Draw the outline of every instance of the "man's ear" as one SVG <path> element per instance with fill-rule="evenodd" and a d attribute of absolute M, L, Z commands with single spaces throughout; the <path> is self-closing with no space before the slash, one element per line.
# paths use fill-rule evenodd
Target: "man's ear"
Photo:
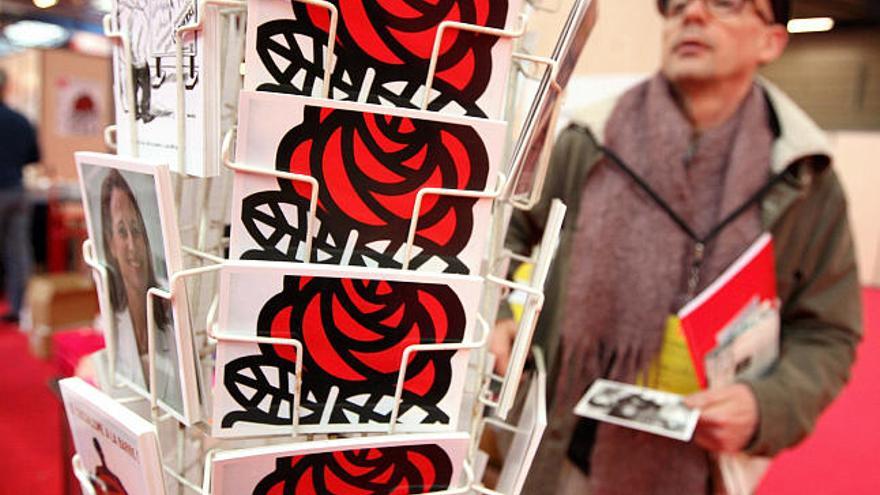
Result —
<path fill-rule="evenodd" d="M 761 66 L 771 63 L 780 57 L 784 51 L 788 43 L 789 35 L 785 26 L 780 24 L 774 24 L 766 27 L 767 30 L 763 38 L 762 46 L 760 47 L 759 58 L 759 62 Z"/>

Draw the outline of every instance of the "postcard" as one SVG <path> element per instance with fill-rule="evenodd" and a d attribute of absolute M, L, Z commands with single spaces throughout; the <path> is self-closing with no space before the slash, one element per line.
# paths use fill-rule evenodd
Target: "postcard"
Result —
<path fill-rule="evenodd" d="M 73 441 L 88 480 L 81 480 L 90 484 L 97 493 L 137 495 L 161 495 L 165 493 L 162 466 L 156 430 L 151 423 L 118 403 L 102 392 L 78 378 L 71 378 L 60 381 L 60 388 Z"/>
<path fill-rule="evenodd" d="M 422 192 L 439 188 L 460 191 L 493 192 L 498 185 L 498 172 L 503 153 L 506 124 L 500 121 L 446 116 L 430 116 L 423 112 L 268 93 L 242 92 L 236 156 L 239 164 L 256 169 L 298 174 L 317 181 L 317 192 L 307 181 L 283 179 L 257 173 L 237 173 L 234 179 L 230 259 L 304 261 L 312 194 L 316 195 L 316 223 L 313 228 L 311 261 L 340 265 L 398 268 L 403 267 L 411 221 L 417 201 L 421 200 L 408 269 L 464 274 L 477 273 L 482 260 L 493 200 Z"/>
<path fill-rule="evenodd" d="M 369 270 L 320 265 L 260 262 L 230 263 L 221 270 L 219 331 L 214 388 L 213 435 L 219 437 L 290 434 L 297 387 L 297 360 L 302 368 L 297 433 L 385 432 L 392 419 L 398 382 L 407 349 L 415 345 L 468 343 L 473 339 L 476 309 L 483 281 L 478 277 L 420 273 L 377 269 Z M 439 350 L 419 350 L 408 355 L 396 423 L 399 432 L 454 430 L 464 390 L 469 354 L 464 348 Z M 294 340 L 301 344 L 302 357 L 294 345 L 284 341 L 248 342 L 242 336 Z"/>
<path fill-rule="evenodd" d="M 522 0 L 479 0 L 462 4 L 458 2 L 422 3 L 342 2 L 333 0 L 339 17 L 327 97 L 335 100 L 356 101 L 407 108 L 422 108 L 432 52 L 441 22 L 448 21 L 516 31 Z M 328 12 L 324 7 L 282 0 L 249 1 L 245 89 L 320 97 L 324 89 L 330 25 Z M 427 109 L 451 114 L 495 118 L 502 117 L 515 39 L 446 28 L 439 46 L 435 77 L 432 82 Z"/>
<path fill-rule="evenodd" d="M 169 292 L 171 276 L 182 269 L 181 250 L 169 170 L 167 166 L 158 162 L 131 159 L 101 153 L 77 152 L 76 159 L 89 235 L 93 243 L 97 260 L 106 269 L 108 286 L 100 288 L 104 294 L 101 309 L 106 328 L 110 330 L 108 345 L 115 376 L 148 397 L 149 366 L 148 351 L 148 290 L 153 287 Z M 156 327 L 155 344 L 156 388 L 160 406 L 188 425 L 199 420 L 201 405 L 186 291 L 182 289 L 175 294 L 174 303 L 155 296 L 152 317 Z"/>
<path fill-rule="evenodd" d="M 230 26 L 229 15 L 221 15 L 218 6 L 196 2 L 180 0 L 114 0 L 111 13 L 113 27 L 128 42 L 115 44 L 113 52 L 113 93 L 116 107 L 117 143 L 119 154 L 127 156 L 151 157 L 168 163 L 173 172 L 207 178 L 220 172 L 220 143 L 229 95 L 227 89 L 240 87 L 239 67 L 243 52 L 235 48 L 242 33 Z M 178 30 L 200 20 L 203 26 L 177 34 Z M 178 109 L 178 81 L 183 85 L 183 108 Z M 177 62 L 178 44 L 180 44 L 182 72 L 178 73 Z M 180 129 L 178 123 L 182 111 L 185 122 Z"/>
<path fill-rule="evenodd" d="M 236 495 L 240 494 L 269 495 L 278 493 L 327 494 L 381 493 L 398 495 L 430 493 L 458 488 L 467 451 L 469 437 L 464 433 L 446 433 L 442 434 L 417 434 L 316 441 L 216 453 L 213 460 L 212 488 L 215 495 Z"/>
<path fill-rule="evenodd" d="M 691 439 L 699 417 L 699 411 L 685 406 L 683 402 L 683 396 L 628 384 L 599 379 L 590 388 L 574 409 L 575 414 L 605 422 L 687 442 Z"/>

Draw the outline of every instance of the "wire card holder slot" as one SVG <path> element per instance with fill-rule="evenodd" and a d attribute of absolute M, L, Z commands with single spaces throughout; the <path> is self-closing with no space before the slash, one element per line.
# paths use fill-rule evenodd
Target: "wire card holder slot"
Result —
<path fill-rule="evenodd" d="M 122 60 L 124 64 L 124 85 L 126 93 L 126 104 L 131 110 L 128 115 L 130 134 L 130 146 L 134 157 L 138 158 L 137 142 L 138 142 L 135 109 L 134 77 L 132 67 L 132 52 L 130 39 L 127 33 L 122 32 L 111 14 L 106 14 L 102 19 L 102 25 L 105 36 L 112 40 L 116 44 L 121 45 L 122 55 Z M 107 127 L 104 132 L 105 143 L 112 149 L 117 149 L 117 142 L 116 137 L 117 125 L 113 124 Z"/>
<path fill-rule="evenodd" d="M 182 270 L 172 274 L 169 278 L 169 290 L 153 287 L 149 288 L 146 295 L 148 352 L 148 380 L 146 389 L 117 374 L 115 369 L 116 345 L 116 336 L 117 328 L 110 315 L 103 315 L 108 338 L 107 343 L 111 386 L 115 388 L 124 387 L 144 399 L 149 401 L 153 420 L 158 424 L 161 412 L 191 427 L 192 422 L 158 398 L 155 386 L 157 374 L 156 359 L 156 336 L 158 329 L 155 321 L 154 308 L 157 299 L 164 299 L 175 305 L 175 294 L 186 290 L 185 279 L 220 270 L 222 263 L 207 266 Z M 85 263 L 92 269 L 99 281 L 98 288 L 99 299 L 102 308 L 109 308 L 109 280 L 106 268 L 97 261 L 94 252 L 94 244 L 90 238 L 83 243 L 83 254 Z M 204 253 L 209 258 L 211 255 Z"/>
<path fill-rule="evenodd" d="M 286 346 L 293 348 L 295 361 L 295 374 L 293 388 L 293 399 L 291 405 L 290 416 L 291 420 L 289 436 L 297 438 L 302 435 L 315 433 L 309 426 L 300 425 L 299 419 L 302 415 L 301 404 L 301 395 L 303 375 L 302 367 L 303 343 L 296 339 L 275 338 L 258 336 L 246 336 L 211 329 L 210 338 L 221 346 L 225 343 L 239 343 L 262 344 Z M 385 434 L 393 434 L 397 432 L 398 420 L 402 399 L 408 364 L 412 355 L 416 353 L 423 353 L 453 351 L 472 351 L 484 348 L 488 338 L 490 329 L 488 323 L 478 315 L 477 322 L 480 332 L 477 338 L 473 338 L 470 342 L 452 343 L 418 344 L 411 344 L 404 349 L 401 358 L 390 417 Z M 318 425 L 323 430 L 325 425 Z"/>
<path fill-rule="evenodd" d="M 562 225 L 567 207 L 560 200 L 553 200 L 543 237 L 534 260 L 535 265 L 529 285 L 517 283 L 492 275 L 487 275 L 486 280 L 504 289 L 521 291 L 527 295 L 522 317 L 518 324 L 516 335 L 512 347 L 510 361 L 504 377 L 493 377 L 493 380 L 500 382 L 501 386 L 497 399 L 482 398 L 486 405 L 494 408 L 493 415 L 505 420 L 513 405 L 528 354 L 534 332 L 544 301 L 544 294 L 543 290 L 552 260 L 555 256 L 559 243 Z"/>
<path fill-rule="evenodd" d="M 515 437 L 505 458 L 494 489 L 488 488 L 482 484 L 482 480 L 478 479 L 471 488 L 474 492 L 486 495 L 515 495 L 519 494 L 547 424 L 547 414 L 546 391 L 547 373 L 543 353 L 536 347 L 533 351 L 533 359 L 535 366 L 528 393 L 523 396 L 519 421 L 515 425 L 494 417 L 483 417 L 479 422 L 473 434 L 472 450 L 469 454 L 469 461 L 476 467 L 484 467 L 489 455 L 479 450 L 479 443 L 487 426 L 510 433 Z M 482 471 L 478 469 L 475 473 L 476 478 L 482 478 Z"/>
<path fill-rule="evenodd" d="M 204 30 L 206 21 L 206 14 L 209 7 L 220 8 L 227 8 L 218 15 L 239 15 L 247 11 L 247 2 L 243 0 L 200 0 L 196 2 L 189 1 L 187 8 L 182 9 L 174 24 L 180 26 L 175 29 L 175 57 L 176 83 L 176 110 L 175 114 L 177 131 L 177 153 L 178 169 L 187 170 L 185 165 L 187 158 L 186 148 L 187 144 L 186 135 L 186 79 L 181 76 L 184 72 L 184 38 L 188 35 Z M 180 25 L 186 17 L 191 15 L 195 19 L 193 22 Z M 219 71 L 219 64 L 215 64 L 215 69 Z M 223 81 L 221 76 L 217 81 Z M 205 158 L 210 160 L 210 154 Z M 211 143 L 206 144 L 210 147 Z"/>
<path fill-rule="evenodd" d="M 527 26 L 525 16 L 520 15 L 520 27 L 515 30 L 507 30 L 454 21 L 444 21 L 439 24 L 432 47 L 432 53 L 429 62 L 429 66 L 426 78 L 425 89 L 420 109 L 427 112 L 430 101 L 439 56 L 444 34 L 450 30 L 466 31 L 489 36 L 503 38 L 510 38 L 514 39 L 522 37 L 526 30 Z"/>

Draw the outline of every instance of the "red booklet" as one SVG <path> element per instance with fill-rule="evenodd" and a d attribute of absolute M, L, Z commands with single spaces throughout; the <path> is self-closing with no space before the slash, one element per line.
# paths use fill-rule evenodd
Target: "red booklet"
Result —
<path fill-rule="evenodd" d="M 707 386 L 705 359 L 707 354 L 718 345 L 720 333 L 746 308 L 755 302 L 769 302 L 774 304 L 777 298 L 774 254 L 772 237 L 768 232 L 761 236 L 709 286 L 680 310 L 678 314 L 693 362 L 697 377 L 702 388 Z"/>

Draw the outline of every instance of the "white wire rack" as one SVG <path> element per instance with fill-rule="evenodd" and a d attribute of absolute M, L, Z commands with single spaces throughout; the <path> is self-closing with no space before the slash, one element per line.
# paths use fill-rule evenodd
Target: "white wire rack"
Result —
<path fill-rule="evenodd" d="M 515 30 L 506 30 L 453 21 L 444 21 L 440 23 L 437 30 L 432 48 L 432 54 L 429 63 L 429 67 L 425 84 L 425 90 L 422 103 L 420 108 L 424 111 L 428 109 L 440 51 L 444 35 L 447 31 L 454 30 L 471 32 L 501 38 L 519 38 L 526 32 L 526 21 L 524 16 L 520 16 L 520 27 Z"/>
<path fill-rule="evenodd" d="M 170 291 L 154 287 L 148 290 L 147 299 L 148 329 L 148 371 L 149 379 L 146 391 L 122 377 L 112 376 L 118 381 L 115 387 L 127 389 L 135 395 L 126 401 L 145 400 L 149 402 L 152 421 L 157 425 L 171 418 L 181 420 L 173 409 L 159 400 L 155 386 L 157 377 L 156 354 L 156 334 L 158 330 L 153 316 L 153 306 L 157 297 L 175 304 L 175 292 L 185 289 L 184 283 L 186 279 L 200 276 L 222 269 L 224 262 L 202 252 L 205 257 L 219 262 L 209 266 L 179 271 L 171 276 L 169 282 Z M 484 349 L 490 330 L 489 323 L 478 314 L 477 323 L 480 328 L 479 336 L 468 342 L 458 343 L 414 344 L 405 348 L 401 358 L 390 419 L 387 426 L 387 434 L 395 434 L 408 363 L 412 354 L 419 353 L 449 351 L 471 351 Z M 302 380 L 302 360 L 303 344 L 295 339 L 274 338 L 237 335 L 215 330 L 214 315 L 212 310 L 205 323 L 211 341 L 220 344 L 224 342 L 280 345 L 292 347 L 296 352 L 295 369 L 294 397 L 291 413 L 291 437 L 299 437 L 300 395 Z M 186 433 L 179 427 L 177 438 L 177 466 L 163 465 L 164 474 L 174 479 L 180 487 L 202 495 L 210 495 L 211 455 L 205 455 L 203 480 L 201 485 L 191 482 L 184 474 L 186 465 L 184 444 Z M 94 259 L 91 240 L 87 240 L 83 247 L 86 263 L 94 269 L 101 282 L 98 296 L 107 303 L 106 282 L 106 270 Z M 460 487 L 433 493 L 437 495 L 465 493 L 477 486 L 470 463 L 469 458 L 463 468 L 467 479 Z M 483 380 L 479 403 L 497 408 L 498 404 L 488 398 L 488 380 Z M 75 473 L 80 483 L 92 483 L 82 469 L 79 457 L 73 459 Z M 111 357 L 115 355 L 115 338 L 111 332 L 108 337 L 108 352 Z M 538 302 L 531 314 L 536 317 L 544 296 L 539 292 L 532 291 Z M 523 290 L 531 290 L 527 287 L 493 278 L 493 282 Z M 481 362 L 478 369 L 485 369 Z"/>
<path fill-rule="evenodd" d="M 246 11 L 247 3 L 243 0 L 200 0 L 196 2 L 190 2 L 188 8 L 182 9 L 175 24 L 180 23 L 189 13 L 189 9 L 194 9 L 192 14 L 196 21 L 179 26 L 175 30 L 175 54 L 176 86 L 176 110 L 175 114 L 177 130 L 177 158 L 180 170 L 186 170 L 185 164 L 187 159 L 186 148 L 187 144 L 186 133 L 186 115 L 185 78 L 181 76 L 184 72 L 183 68 L 184 60 L 184 37 L 188 34 L 194 34 L 203 30 L 205 23 L 205 15 L 208 7 L 225 7 L 238 12 Z"/>
<path fill-rule="evenodd" d="M 222 151 L 222 161 L 224 166 L 236 173 L 266 176 L 308 184 L 311 190 L 309 209 L 307 217 L 304 261 L 308 263 L 311 258 L 311 247 L 315 232 L 316 214 L 320 185 L 316 179 L 310 176 L 244 165 L 234 161 L 231 157 L 231 149 L 235 128 L 229 130 L 223 140 Z"/>
<path fill-rule="evenodd" d="M 543 238 L 536 254 L 532 276 L 528 285 L 515 283 L 491 275 L 487 275 L 487 280 L 508 289 L 521 291 L 528 295 L 511 350 L 510 362 L 504 376 L 500 377 L 501 387 L 497 400 L 487 402 L 495 408 L 493 414 L 501 419 L 505 419 L 513 405 L 530 347 L 535 328 L 544 302 L 544 285 L 549 273 L 549 269 L 558 247 L 561 230 L 567 207 L 559 200 L 553 200 Z"/>
<path fill-rule="evenodd" d="M 128 113 L 129 125 L 131 130 L 130 139 L 130 147 L 134 157 L 137 157 L 137 135 L 136 116 L 134 111 L 136 98 L 135 99 L 132 65 L 132 53 L 130 41 L 128 34 L 121 31 L 116 23 L 112 14 L 106 14 L 103 18 L 103 29 L 105 36 L 121 46 L 122 53 L 124 85 L 126 94 L 126 104 L 131 111 Z M 105 140 L 110 148 L 116 149 L 116 142 L 115 137 L 116 125 L 112 125 L 104 131 Z M 110 139 L 111 133 L 113 136 L 112 142 Z"/>
<path fill-rule="evenodd" d="M 483 436 L 486 426 L 490 425 L 497 429 L 517 435 L 523 435 L 529 437 L 541 436 L 546 425 L 547 418 L 546 413 L 546 389 L 547 372 L 544 357 L 539 348 L 534 348 L 532 351 L 535 368 L 532 379 L 535 383 L 535 403 L 531 404 L 525 403 L 536 410 L 530 411 L 534 424 L 514 425 L 497 417 L 485 416 L 479 420 L 472 435 L 477 440 L 472 443 L 472 450 L 469 454 L 469 460 L 475 461 L 479 447 L 479 441 Z M 515 471 L 523 468 L 513 463 L 530 461 L 527 459 L 518 459 L 511 456 L 506 456 L 501 472 L 510 471 Z M 474 492 L 486 495 L 508 495 L 503 492 L 485 487 L 479 480 L 471 487 Z M 517 472 L 519 478 L 524 480 L 527 473 Z M 521 413 L 526 414 L 526 410 Z"/>
<path fill-rule="evenodd" d="M 424 188 L 418 192 L 414 205 L 404 252 L 403 270 L 408 270 L 413 251 L 418 218 L 425 198 L 431 196 L 452 196 L 493 202 L 495 210 L 489 250 L 482 274 L 489 292 L 521 291 L 528 295 L 511 354 L 511 364 L 504 376 L 494 376 L 488 366 L 486 343 L 491 331 L 490 320 L 480 313 L 475 320 L 480 331 L 467 343 L 413 344 L 405 349 L 401 358 L 391 415 L 385 434 L 396 433 L 408 361 L 413 353 L 460 351 L 473 354 L 471 367 L 477 374 L 478 390 L 468 431 L 473 439 L 463 468 L 464 478 L 456 487 L 432 494 L 437 495 L 474 492 L 492 495 L 505 495 L 485 487 L 474 475 L 474 455 L 481 433 L 487 424 L 511 429 L 504 421 L 513 407 L 535 326 L 543 305 L 543 286 L 558 243 L 565 206 L 557 202 L 552 205 L 544 237 L 534 255 L 527 258 L 502 250 L 509 209 L 529 210 L 539 200 L 547 172 L 551 135 L 546 135 L 530 188 L 521 194 L 517 194 L 523 174 L 524 143 L 533 143 L 537 124 L 535 112 L 543 112 L 543 122 L 554 122 L 562 98 L 547 101 L 547 95 L 538 94 L 506 169 L 493 189 L 480 191 L 436 188 Z M 223 246 L 208 246 L 207 230 L 224 227 L 203 217 L 196 222 L 196 246 L 183 246 L 183 251 L 200 265 L 170 274 L 168 289 L 150 288 L 147 294 L 148 338 L 148 381 L 146 389 L 117 376 L 114 366 L 116 354 L 115 323 L 111 315 L 103 315 L 107 346 L 109 374 L 112 388 L 127 389 L 132 395 L 118 400 L 123 403 L 148 402 L 152 420 L 157 426 L 181 419 L 171 407 L 159 400 L 156 389 L 156 325 L 152 309 L 158 298 L 175 306 L 179 292 L 187 290 L 186 282 L 199 280 L 222 269 L 226 260 L 217 254 Z M 177 483 L 178 493 L 184 490 L 201 495 L 210 495 L 213 458 L 218 449 L 208 446 L 204 425 L 186 428 L 176 426 L 176 465 L 163 465 L 163 472 Z M 237 335 L 217 327 L 218 297 L 214 294 L 204 319 L 193 325 L 206 336 L 205 344 L 212 347 L 226 343 L 270 344 L 291 347 L 295 354 L 294 400 L 291 405 L 290 436 L 301 440 L 303 432 L 299 423 L 303 344 L 299 340 Z M 234 128 L 223 136 L 219 157 L 225 169 L 232 174 L 255 174 L 308 184 L 311 192 L 306 229 L 305 263 L 309 263 L 316 229 L 316 210 L 321 183 L 311 176 L 253 167 L 236 162 L 232 157 Z M 519 27 L 513 30 L 496 29 L 448 21 L 441 23 L 435 36 L 422 105 L 425 110 L 430 98 L 441 44 L 446 31 L 456 30 L 507 38 L 520 38 L 526 31 L 526 18 L 521 16 Z M 200 0 L 190 3 L 196 21 L 175 28 L 177 74 L 183 71 L 183 42 L 185 37 L 204 28 L 206 7 L 211 6 L 239 11 L 247 6 L 242 0 Z M 104 18 L 104 33 L 122 46 L 127 104 L 133 109 L 135 104 L 130 41 L 109 15 Z M 339 14 L 334 4 L 323 0 L 295 0 L 329 10 L 328 56 L 324 60 L 323 98 L 329 95 Z M 109 308 L 107 269 L 98 262 L 93 241 L 83 243 L 83 257 L 94 273 L 102 308 Z M 533 262 L 536 267 L 528 284 L 513 283 L 491 269 L 508 259 Z M 562 90 L 556 80 L 561 61 L 559 56 L 542 57 L 515 52 L 514 59 L 545 66 L 542 80 L 558 95 Z M 185 95 L 183 78 L 177 78 L 177 115 L 178 159 L 182 163 L 186 156 Z M 96 492 L 78 455 L 71 461 L 75 474 L 87 495 Z M 563 37 L 572 35 L 571 18 L 591 4 L 591 0 L 576 0 Z M 211 188 L 210 182 L 199 187 L 201 210 L 206 211 Z M 201 447 L 188 463 L 187 440 L 199 439 Z M 116 126 L 109 126 L 105 131 L 107 146 L 116 147 Z M 135 115 L 130 111 L 132 153 L 137 153 Z M 194 481 L 187 474 L 200 466 L 201 482 Z M 541 4 L 532 6 L 537 10 L 560 9 L 559 5 L 550 6 Z M 209 356 L 212 351 L 203 349 L 199 356 Z M 490 391 L 500 384 L 500 390 L 496 395 Z"/>

